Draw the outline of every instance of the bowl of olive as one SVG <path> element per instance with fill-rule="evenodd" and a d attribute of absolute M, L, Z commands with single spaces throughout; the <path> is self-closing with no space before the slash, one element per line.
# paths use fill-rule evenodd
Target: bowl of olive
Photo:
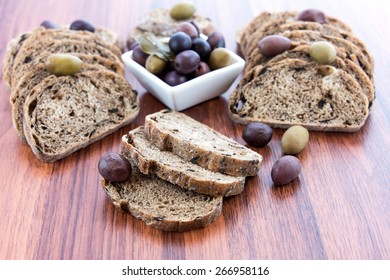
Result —
<path fill-rule="evenodd" d="M 140 44 L 122 55 L 122 59 L 126 67 L 139 81 L 146 90 L 171 109 L 180 111 L 216 97 L 226 92 L 236 79 L 244 68 L 245 62 L 240 56 L 225 48 L 224 38 L 218 31 L 207 37 L 197 33 L 192 34 L 190 24 L 185 22 L 171 38 L 157 39 L 151 34 L 146 34 L 136 39 Z"/>

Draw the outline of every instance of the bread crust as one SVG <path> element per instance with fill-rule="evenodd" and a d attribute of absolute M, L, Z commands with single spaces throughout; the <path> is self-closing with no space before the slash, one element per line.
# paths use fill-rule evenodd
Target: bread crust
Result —
<path fill-rule="evenodd" d="M 262 160 L 262 156 L 231 139 L 219 133 L 207 126 L 181 113 L 167 109 L 161 111 L 150 115 L 145 118 L 145 132 L 150 142 L 157 146 L 159 149 L 171 151 L 178 156 L 210 170 L 233 176 L 252 176 L 256 175 L 260 167 Z M 192 128 L 199 133 L 205 132 L 210 137 L 206 137 L 207 141 L 203 140 L 198 140 L 185 138 L 180 130 L 180 124 L 188 124 L 191 123 Z M 172 129 L 164 127 L 164 125 L 160 125 L 159 121 L 164 118 L 168 113 L 173 119 L 171 124 L 178 124 L 177 128 Z M 224 147 L 213 146 L 211 142 L 220 140 L 223 143 Z M 211 144 L 206 148 L 205 143 Z"/>
<path fill-rule="evenodd" d="M 178 185 L 183 188 L 199 193 L 215 196 L 226 196 L 237 195 L 243 191 L 245 183 L 245 177 L 235 177 L 219 174 L 205 169 L 186 161 L 171 153 L 166 151 L 159 151 L 157 147 L 153 148 L 148 142 L 144 133 L 144 127 L 140 127 L 131 131 L 122 137 L 121 148 L 122 153 L 130 156 L 143 174 L 155 174 L 162 179 Z"/>
<path fill-rule="evenodd" d="M 128 212 L 136 218 L 142 220 L 147 225 L 163 231 L 175 231 L 182 232 L 206 227 L 216 220 L 221 214 L 223 202 L 222 196 L 216 197 L 210 197 L 192 192 L 181 188 L 168 182 L 164 181 L 153 175 L 145 175 L 141 173 L 135 165 L 133 165 L 131 177 L 127 182 L 113 184 L 103 179 L 101 180 L 101 184 L 105 192 L 116 208 L 124 212 Z M 190 207 L 196 206 L 199 202 L 199 209 L 195 209 L 196 213 L 189 211 L 187 218 L 180 215 L 175 215 L 175 211 L 180 212 L 187 212 Z M 161 213 L 155 210 L 159 205 L 164 208 L 169 207 L 168 213 Z M 163 201 L 158 205 L 153 205 L 159 200 Z M 147 192 L 147 195 L 143 196 L 142 192 Z M 180 203 L 176 203 L 184 200 L 188 202 Z M 170 197 L 165 197 L 164 194 L 169 194 Z"/>

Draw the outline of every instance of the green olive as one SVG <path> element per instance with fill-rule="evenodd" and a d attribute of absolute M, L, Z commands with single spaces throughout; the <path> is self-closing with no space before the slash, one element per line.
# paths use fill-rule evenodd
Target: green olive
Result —
<path fill-rule="evenodd" d="M 298 125 L 295 125 L 286 130 L 282 137 L 281 142 L 283 153 L 293 155 L 297 154 L 303 150 L 307 144 L 309 140 L 309 133 L 307 129 L 302 126 Z"/>
<path fill-rule="evenodd" d="M 228 51 L 224 48 L 215 48 L 211 53 L 209 59 L 209 65 L 211 70 L 213 70 L 221 68 L 228 66 L 231 62 L 231 57 L 229 51 Z"/>
<path fill-rule="evenodd" d="M 80 72 L 83 64 L 82 60 L 76 56 L 69 54 L 61 53 L 57 53 L 55 54 L 51 54 L 47 59 L 45 65 L 48 72 L 57 76 L 70 75 L 72 75 Z"/>
<path fill-rule="evenodd" d="M 146 69 L 150 72 L 154 74 L 158 74 L 162 72 L 164 69 L 167 63 L 166 61 L 155 55 L 150 55 L 147 59 L 145 65 Z"/>
<path fill-rule="evenodd" d="M 192 17 L 195 12 L 195 7 L 192 3 L 186 2 L 180 2 L 173 6 L 170 11 L 170 15 L 173 19 L 178 20 L 184 20 Z"/>
<path fill-rule="evenodd" d="M 309 53 L 311 57 L 312 58 L 318 62 L 322 64 L 329 64 L 333 62 L 336 58 L 337 53 L 335 48 L 331 43 L 323 41 L 320 41 L 312 43 L 309 49 Z"/>

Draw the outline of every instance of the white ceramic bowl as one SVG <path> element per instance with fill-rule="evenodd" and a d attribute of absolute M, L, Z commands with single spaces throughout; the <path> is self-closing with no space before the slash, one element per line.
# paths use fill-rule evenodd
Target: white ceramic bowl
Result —
<path fill-rule="evenodd" d="M 123 54 L 122 59 L 125 65 L 144 87 L 150 93 L 171 109 L 178 111 L 184 110 L 200 103 L 216 97 L 224 93 L 232 84 L 244 68 L 245 62 L 243 59 L 234 53 L 228 50 L 231 56 L 232 64 L 223 68 L 215 70 L 179 85 L 172 87 L 156 76 L 148 71 L 142 66 L 132 59 L 132 51 Z"/>

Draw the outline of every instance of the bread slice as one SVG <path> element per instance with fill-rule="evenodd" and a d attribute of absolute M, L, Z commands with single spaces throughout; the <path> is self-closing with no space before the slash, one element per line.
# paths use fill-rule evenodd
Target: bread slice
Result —
<path fill-rule="evenodd" d="M 245 177 L 235 177 L 211 171 L 183 159 L 168 151 L 162 151 L 148 141 L 144 131 L 144 127 L 138 127 L 122 137 L 122 154 L 129 154 L 142 173 L 147 174 L 155 174 L 160 178 L 169 182 L 175 184 L 192 191 L 213 196 L 226 196 L 237 195 L 243 191 L 245 183 Z"/>
<path fill-rule="evenodd" d="M 145 131 L 149 140 L 161 150 L 167 150 L 172 152 L 182 158 L 212 171 L 218 172 L 234 176 L 252 176 L 256 175 L 260 167 L 262 160 L 262 156 L 205 125 L 181 113 L 167 109 L 158 112 L 145 117 Z"/>
<path fill-rule="evenodd" d="M 132 30 L 128 36 L 127 41 L 128 46 L 135 42 L 135 38 L 136 36 L 145 32 L 150 32 L 159 38 L 169 37 L 176 32 L 177 29 L 180 24 L 185 21 L 190 22 L 192 21 L 196 23 L 201 33 L 207 36 L 216 30 L 210 19 L 206 17 L 196 14 L 189 18 L 184 20 L 177 20 L 173 19 L 170 15 L 170 10 L 167 8 L 157 8 L 144 15 L 140 18 L 138 23 L 136 27 Z"/>
<path fill-rule="evenodd" d="M 368 116 L 368 99 L 363 93 L 358 83 L 342 69 L 328 68 L 332 71 L 324 71 L 323 66 L 315 62 L 310 62 L 294 59 L 284 59 L 278 63 L 258 67 L 257 75 L 248 83 L 240 83 L 230 96 L 228 108 L 231 119 L 237 123 L 263 122 L 276 127 L 286 128 L 292 125 L 301 125 L 312 130 L 339 131 L 351 132 L 360 129 Z"/>
<path fill-rule="evenodd" d="M 248 46 L 253 39 L 257 40 L 256 44 L 259 38 L 253 38 L 252 36 L 257 30 L 261 30 L 265 26 L 266 26 L 271 22 L 275 20 L 284 19 L 288 15 L 293 17 L 296 13 L 295 11 L 285 12 L 277 12 L 273 13 L 265 11 L 259 14 L 248 23 L 240 32 L 238 36 L 238 42 L 239 48 L 241 53 L 245 56 Z"/>
<path fill-rule="evenodd" d="M 137 94 L 123 77 L 105 69 L 82 72 L 74 75 L 57 77 L 53 75 L 47 77 L 34 87 L 24 103 L 23 124 L 25 136 L 34 153 L 39 159 L 49 162 L 58 160 L 81 148 L 85 147 L 133 121 L 139 113 L 139 101 Z"/>
<path fill-rule="evenodd" d="M 368 58 L 363 53 L 356 45 L 342 38 L 323 34 L 317 31 L 309 30 L 295 30 L 291 31 L 289 30 L 278 34 L 285 37 L 290 39 L 293 46 L 302 45 L 302 44 L 309 45 L 313 42 L 318 41 L 326 41 L 334 45 L 337 49 L 337 54 L 340 58 L 344 59 L 348 59 L 354 63 L 364 71 L 373 82 L 373 72 L 372 65 Z M 246 60 L 246 69 L 250 69 L 255 66 L 261 63 L 262 56 L 260 53 L 258 48 L 255 48 L 250 55 Z"/>
<path fill-rule="evenodd" d="M 186 231 L 206 227 L 218 218 L 222 210 L 222 206 L 223 200 L 221 196 L 213 197 L 196 193 L 182 188 L 160 179 L 156 176 L 152 175 L 145 175 L 140 172 L 137 167 L 133 163 L 132 173 L 129 181 L 121 183 L 111 183 L 105 180 L 101 180 L 101 184 L 104 190 L 116 208 L 132 214 L 135 218 L 140 219 L 148 225 L 163 231 Z"/>
<path fill-rule="evenodd" d="M 275 34 L 288 29 L 280 29 L 281 24 L 300 23 L 306 23 L 305 21 L 301 21 L 297 19 L 300 12 L 292 11 L 286 11 L 282 12 L 272 13 L 265 22 L 266 23 L 262 22 L 259 24 L 254 23 L 254 25 L 251 30 L 248 30 L 249 35 L 247 36 L 244 53 L 243 54 L 247 57 L 253 50 L 259 40 L 267 35 Z M 327 23 L 322 24 L 320 25 L 327 26 L 332 26 L 333 28 L 341 30 L 345 32 L 352 32 L 351 28 L 347 24 L 337 19 L 326 15 Z"/>
<path fill-rule="evenodd" d="M 358 82 L 363 92 L 368 99 L 369 103 L 369 107 L 371 107 L 373 103 L 375 98 L 375 94 L 374 85 L 366 74 L 361 67 L 356 64 L 351 60 L 347 58 L 348 56 L 342 54 L 343 50 L 337 49 L 337 53 L 345 58 L 336 57 L 335 61 L 329 65 L 335 67 L 338 69 L 342 69 Z M 298 45 L 298 46 L 290 50 L 283 53 L 272 58 L 268 58 L 264 57 L 260 54 L 255 58 L 258 62 L 257 65 L 263 65 L 260 67 L 268 66 L 273 63 L 278 62 L 287 58 L 304 60 L 309 62 L 313 62 L 313 60 L 310 56 L 309 51 L 310 45 Z M 248 82 L 254 77 L 256 77 L 259 70 L 256 67 L 252 60 L 249 59 L 248 64 L 252 66 L 251 71 L 245 74 L 243 81 Z M 326 72 L 329 67 L 324 65 L 322 68 Z"/>
<path fill-rule="evenodd" d="M 11 86 L 15 86 L 21 78 L 22 75 L 37 64 L 42 63 L 42 58 L 41 54 L 44 50 L 48 53 L 77 53 L 94 55 L 98 55 L 109 60 L 114 61 L 116 65 L 122 65 L 121 59 L 108 49 L 98 45 L 93 42 L 84 42 L 77 40 L 67 40 L 59 41 L 50 39 L 46 41 L 40 41 L 35 44 L 23 44 L 23 45 L 15 59 L 12 72 L 12 77 Z"/>
<path fill-rule="evenodd" d="M 5 54 L 3 60 L 2 70 L 3 74 L 3 78 L 6 84 L 9 89 L 11 87 L 12 73 L 13 66 L 15 58 L 20 48 L 23 44 L 24 41 L 29 37 L 30 33 L 26 32 L 10 40 L 7 44 Z"/>
<path fill-rule="evenodd" d="M 277 34 L 285 31 L 308 30 L 320 32 L 322 35 L 335 37 L 343 39 L 355 45 L 361 51 L 368 61 L 371 66 L 371 72 L 374 65 L 374 60 L 372 56 L 363 42 L 351 32 L 339 29 L 335 27 L 328 24 L 322 24 L 315 22 L 307 22 L 300 21 L 296 22 L 285 23 L 275 27 L 268 30 L 261 35 L 264 37 L 268 35 Z M 262 37 L 258 37 L 257 39 L 251 42 L 251 46 L 248 46 L 247 51 L 247 56 L 249 56 L 257 46 L 256 45 L 257 43 Z"/>
<path fill-rule="evenodd" d="M 107 43 L 111 45 L 113 45 L 120 49 L 121 52 L 123 53 L 125 50 L 125 45 L 123 40 L 121 39 L 117 33 L 109 29 L 102 27 L 96 27 L 95 30 L 94 34 L 95 34 L 105 41 Z"/>
<path fill-rule="evenodd" d="M 3 62 L 3 67 L 4 79 L 9 88 L 11 84 L 11 79 L 13 66 L 15 58 L 26 39 L 36 32 L 44 31 L 46 35 L 52 36 L 52 39 L 60 40 L 67 39 L 73 40 L 83 38 L 84 41 L 88 41 L 93 40 L 95 36 L 97 36 L 109 45 L 114 45 L 118 47 L 122 51 L 124 51 L 124 43 L 121 41 L 116 33 L 108 29 L 100 27 L 96 27 L 94 35 L 87 31 L 81 31 L 69 30 L 69 26 L 64 26 L 54 30 L 48 30 L 43 27 L 38 27 L 28 32 L 23 33 L 12 39 L 8 42 Z M 65 30 L 65 32 L 59 31 L 61 30 Z"/>
<path fill-rule="evenodd" d="M 47 77 L 51 75 L 46 69 L 44 62 L 45 62 L 49 54 L 44 52 L 36 59 L 43 62 L 34 66 L 23 75 L 21 77 L 17 85 L 12 88 L 10 98 L 10 102 L 12 106 L 12 114 L 13 124 L 20 139 L 24 142 L 26 141 L 23 129 L 23 107 L 25 99 L 34 87 Z M 97 55 L 92 55 L 76 53 L 71 54 L 80 58 L 83 62 L 82 71 L 105 69 L 110 70 L 122 76 L 124 75 L 124 69 L 123 65 L 114 62 Z M 97 66 L 103 66 L 100 68 Z"/>

